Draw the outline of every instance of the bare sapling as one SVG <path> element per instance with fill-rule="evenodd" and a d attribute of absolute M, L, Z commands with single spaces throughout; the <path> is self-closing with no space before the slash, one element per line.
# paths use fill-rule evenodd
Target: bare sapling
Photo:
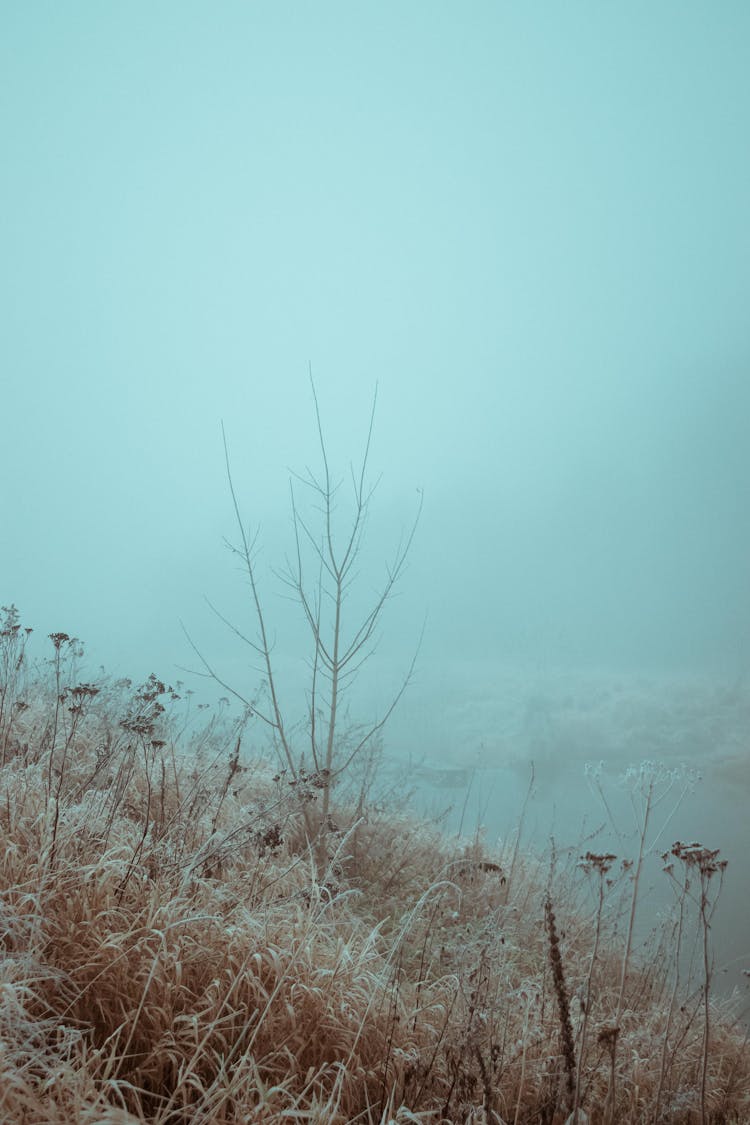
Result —
<path fill-rule="evenodd" d="M 294 550 L 278 574 L 302 612 L 310 636 L 308 703 L 305 730 L 306 749 L 301 751 L 295 743 L 296 726 L 286 720 L 273 659 L 271 636 L 261 595 L 256 564 L 256 535 L 251 534 L 243 520 L 234 480 L 227 436 L 222 424 L 226 474 L 239 541 L 226 544 L 239 561 L 248 583 L 257 633 L 249 637 L 211 604 L 212 611 L 254 654 L 261 679 L 261 692 L 253 699 L 221 678 L 188 636 L 188 640 L 203 665 L 203 672 L 235 697 L 269 729 L 279 759 L 291 782 L 309 797 L 300 803 L 308 842 L 314 844 L 318 860 L 324 865 L 326 856 L 325 835 L 331 824 L 331 797 L 336 779 L 370 746 L 389 719 L 411 679 L 419 645 L 403 680 L 380 717 L 354 730 L 354 737 L 344 739 L 345 696 L 358 672 L 376 650 L 384 610 L 404 572 L 422 509 L 422 491 L 413 521 L 399 541 L 382 582 L 368 607 L 352 622 L 347 601 L 361 565 L 365 528 L 375 486 L 367 479 L 378 389 L 374 394 L 363 454 L 357 468 L 350 466 L 351 491 L 348 521 L 342 532 L 337 521 L 337 502 L 342 482 L 333 480 L 315 385 L 310 375 L 321 466 L 317 475 L 308 468 L 303 477 L 294 473 L 290 481 L 290 505 Z M 310 495 L 315 519 L 307 517 L 299 502 L 300 487 Z M 265 708 L 257 702 L 263 691 L 268 702 Z M 313 801 L 320 795 L 320 809 L 313 809 Z"/>

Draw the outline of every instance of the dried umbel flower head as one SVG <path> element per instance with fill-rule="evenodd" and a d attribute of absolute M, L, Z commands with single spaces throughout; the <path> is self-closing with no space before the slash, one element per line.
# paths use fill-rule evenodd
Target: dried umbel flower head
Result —
<path fill-rule="evenodd" d="M 620 1030 L 619 1026 L 612 1025 L 608 1025 L 601 1028 L 597 1037 L 597 1042 L 601 1045 L 611 1054 L 614 1052 Z"/>
<path fill-rule="evenodd" d="M 602 877 L 608 873 L 617 857 L 611 853 L 594 853 L 588 850 L 585 855 L 581 856 L 577 866 L 583 870 L 588 874 L 594 872 L 598 873 Z"/>
<path fill-rule="evenodd" d="M 696 869 L 701 876 L 709 878 L 716 873 L 723 873 L 728 864 L 727 860 L 718 858 L 720 854 L 720 849 L 710 849 L 697 842 L 684 844 L 677 840 L 668 853 L 664 853 L 662 858 L 666 861 L 670 854 L 680 861 L 687 867 Z"/>

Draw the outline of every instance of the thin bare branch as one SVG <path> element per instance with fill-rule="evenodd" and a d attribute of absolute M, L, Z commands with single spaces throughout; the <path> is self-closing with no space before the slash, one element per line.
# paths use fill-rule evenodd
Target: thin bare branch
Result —
<path fill-rule="evenodd" d="M 261 648 L 266 667 L 267 680 L 271 697 L 274 719 L 274 725 L 279 737 L 287 764 L 293 776 L 297 776 L 296 767 L 291 748 L 286 737 L 276 688 L 276 684 L 271 661 L 271 652 L 268 642 L 264 616 L 255 579 L 255 572 L 251 554 L 251 545 L 249 544 L 240 512 L 233 480 L 226 433 L 223 422 L 221 426 L 225 457 L 226 473 L 236 521 L 240 531 L 243 548 L 243 553 L 259 625 L 261 640 Z"/>
<path fill-rule="evenodd" d="M 261 646 L 251 640 L 235 625 L 218 610 L 206 595 L 204 595 L 204 600 L 216 617 L 233 633 L 240 639 L 257 653 L 262 656 L 264 651 Z"/>
<path fill-rule="evenodd" d="M 325 489 L 321 490 L 324 498 L 326 527 L 326 536 L 331 560 L 334 570 L 336 570 L 333 548 L 331 521 L 333 492 L 331 488 L 330 475 L 317 395 L 312 374 L 312 368 L 310 363 L 309 368 L 309 376 L 313 398 L 319 440 L 324 468 L 325 482 Z"/>
<path fill-rule="evenodd" d="M 372 725 L 343 763 L 332 772 L 332 779 L 344 772 L 355 758 L 378 731 L 384 727 L 411 682 L 421 646 L 426 626 L 426 617 L 425 619 L 416 648 L 408 670 L 397 692 L 385 712 L 382 718 Z"/>
<path fill-rule="evenodd" d="M 275 723 L 260 711 L 253 702 L 249 700 L 222 678 L 208 662 L 203 654 L 194 642 L 182 621 L 179 622 L 189 644 L 204 667 L 205 672 L 201 673 L 194 670 L 182 669 L 196 675 L 200 675 L 213 680 L 241 702 L 249 711 L 251 715 L 256 716 L 269 726 L 275 729 Z"/>
<path fill-rule="evenodd" d="M 298 557 L 300 555 L 299 532 L 299 527 L 303 531 L 318 559 L 320 560 L 332 579 L 335 580 L 336 576 L 327 561 L 325 557 L 322 549 L 313 536 L 306 523 L 300 515 L 296 507 L 292 492 L 292 508 L 293 524 L 297 546 Z M 301 572 L 301 558 L 300 560 L 300 574 Z"/>
<path fill-rule="evenodd" d="M 320 641 L 321 634 L 320 625 L 321 597 L 316 598 L 316 614 L 314 632 L 316 643 L 314 647 L 314 658 L 312 666 L 310 709 L 310 729 L 311 751 L 316 770 L 319 772 L 321 768 L 317 752 L 316 731 L 317 683 L 319 660 L 322 648 Z M 319 575 L 319 592 L 322 587 L 322 565 Z"/>
<path fill-rule="evenodd" d="M 360 482 L 358 492 L 358 500 L 361 505 L 362 499 L 362 494 L 364 490 L 364 483 L 373 432 L 377 401 L 378 389 L 378 385 L 376 381 L 373 397 L 373 400 L 370 415 L 367 437 L 364 454 L 362 461 L 360 476 Z"/>

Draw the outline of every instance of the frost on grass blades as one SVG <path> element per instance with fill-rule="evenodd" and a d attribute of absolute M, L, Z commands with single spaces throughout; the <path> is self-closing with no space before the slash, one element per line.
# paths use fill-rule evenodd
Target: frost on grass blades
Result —
<path fill-rule="evenodd" d="M 0 933 L 0 1121 L 41 1125 L 236 1125 L 252 1122 L 479 1124 L 740 1123 L 750 1121 L 750 1056 L 736 1007 L 712 991 L 712 921 L 720 910 L 724 857 L 706 846 L 669 840 L 669 812 L 685 784 L 647 763 L 630 774 L 620 795 L 631 799 L 635 836 L 625 834 L 602 774 L 596 779 L 623 835 L 613 849 L 558 849 L 554 856 L 447 835 L 407 815 L 397 800 L 353 799 L 333 789 L 330 808 L 340 831 L 328 835 L 330 859 L 321 875 L 299 808 L 302 782 L 237 751 L 244 724 L 225 707 L 197 710 L 188 689 L 153 675 L 142 684 L 85 675 L 81 643 L 58 631 L 49 635 L 46 659 L 32 664 L 19 614 L 10 606 L 0 620 L 0 660 L 3 754 L 0 770 Z M 647 865 L 653 863 L 674 905 L 652 942 L 640 937 Z"/>

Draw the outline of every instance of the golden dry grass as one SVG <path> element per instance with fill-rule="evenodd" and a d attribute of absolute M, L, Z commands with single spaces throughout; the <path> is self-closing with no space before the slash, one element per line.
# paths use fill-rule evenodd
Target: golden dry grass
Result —
<path fill-rule="evenodd" d="M 561 1033 L 559 989 L 563 988 L 578 1058 L 584 1033 L 582 1000 L 588 999 L 585 1054 L 580 1076 L 580 1104 L 590 1122 L 604 1122 L 615 1069 L 612 1121 L 653 1122 L 659 1086 L 659 1121 L 750 1121 L 750 1053 L 730 1005 L 712 1001 L 706 1092 L 701 1100 L 703 1009 L 699 989 L 688 983 L 667 1025 L 672 957 L 668 942 L 629 968 L 614 1056 L 611 1029 L 618 1002 L 622 944 L 616 933 L 618 886 L 604 914 L 599 952 L 592 965 L 594 923 L 581 872 L 560 862 L 551 881 L 547 859 L 522 855 L 509 885 L 510 855 L 490 854 L 480 841 L 451 842 L 386 802 L 353 814 L 339 806 L 327 834 L 328 862 L 321 870 L 306 843 L 300 801 L 315 808 L 315 783 L 294 786 L 266 765 L 236 756 L 238 731 L 229 718 L 209 718 L 199 734 L 167 713 L 172 693 L 156 680 L 140 689 L 102 681 L 85 697 L 67 693 L 62 707 L 47 681 L 10 684 L 6 672 L 0 779 L 0 933 L 0 1120 L 35 1125 L 180 1125 L 263 1122 L 495 1122 L 563 1124 L 571 1110 Z M 544 923 L 546 895 L 554 907 L 564 983 L 555 982 Z"/>

